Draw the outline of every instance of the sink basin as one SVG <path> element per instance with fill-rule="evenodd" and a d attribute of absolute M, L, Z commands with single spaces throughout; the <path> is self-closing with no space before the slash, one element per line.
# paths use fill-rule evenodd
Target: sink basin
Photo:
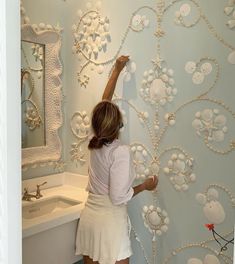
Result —
<path fill-rule="evenodd" d="M 64 210 L 67 208 L 77 205 L 81 203 L 80 201 L 73 200 L 69 198 L 60 196 L 54 196 L 49 198 L 41 200 L 37 200 L 23 206 L 22 211 L 22 215 L 24 219 L 32 219 L 46 215 L 52 214 L 59 211 Z"/>

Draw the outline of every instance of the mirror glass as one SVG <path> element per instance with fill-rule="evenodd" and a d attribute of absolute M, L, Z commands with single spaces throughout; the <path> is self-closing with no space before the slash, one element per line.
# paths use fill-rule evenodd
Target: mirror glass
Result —
<path fill-rule="evenodd" d="M 41 146 L 45 146 L 46 144 L 45 114 L 45 45 L 38 43 L 26 41 L 21 41 L 21 93 L 22 115 L 22 148 L 29 148 Z"/>

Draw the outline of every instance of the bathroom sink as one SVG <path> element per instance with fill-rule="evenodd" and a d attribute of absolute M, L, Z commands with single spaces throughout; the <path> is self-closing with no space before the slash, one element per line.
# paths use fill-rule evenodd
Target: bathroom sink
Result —
<path fill-rule="evenodd" d="M 81 203 L 80 201 L 73 200 L 69 198 L 60 196 L 54 196 L 52 197 L 41 200 L 42 201 L 38 200 L 28 203 L 30 204 L 23 205 L 22 211 L 22 215 L 24 219 L 32 219 L 46 215 L 52 214 L 56 212 L 64 210 L 67 208 L 77 205 Z"/>

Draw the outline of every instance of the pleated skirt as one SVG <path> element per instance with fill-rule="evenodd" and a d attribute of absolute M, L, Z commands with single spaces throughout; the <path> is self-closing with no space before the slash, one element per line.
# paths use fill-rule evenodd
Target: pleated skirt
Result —
<path fill-rule="evenodd" d="M 130 230 L 131 228 L 126 205 L 113 205 L 108 195 L 98 195 L 90 193 L 87 201 L 83 210 L 79 221 L 76 239 L 76 255 L 82 255 L 89 256 L 93 261 L 97 261 L 101 264 L 115 264 L 115 262 L 130 257 L 132 254 L 130 239 Z"/>

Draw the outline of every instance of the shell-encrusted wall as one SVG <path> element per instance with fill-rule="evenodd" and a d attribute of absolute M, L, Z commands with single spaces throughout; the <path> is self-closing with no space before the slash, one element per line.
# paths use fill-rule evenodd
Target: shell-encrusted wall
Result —
<path fill-rule="evenodd" d="M 211 1 L 195 0 L 178 0 L 124 1 L 81 1 L 69 0 L 56 2 L 55 9 L 62 10 L 66 17 L 61 20 L 58 16 L 52 21 L 45 15 L 33 22 L 38 25 L 42 20 L 45 25 L 59 22 L 63 30 L 63 47 L 66 87 L 65 92 L 67 96 L 65 100 L 66 122 L 64 142 L 67 167 L 69 171 L 87 174 L 88 153 L 87 148 L 91 124 L 90 115 L 94 106 L 100 99 L 116 58 L 123 54 L 130 55 L 130 61 L 120 76 L 113 101 L 118 104 L 123 114 L 125 124 L 121 136 L 124 142 L 130 145 L 130 149 L 136 174 L 136 184 L 154 174 L 159 176 L 158 191 L 142 193 L 129 203 L 129 212 L 132 223 L 132 236 L 133 256 L 130 263 L 140 264 L 144 263 L 181 264 L 232 264 L 232 246 L 223 252 L 203 224 L 214 224 L 219 233 L 229 240 L 232 238 L 235 213 L 235 180 L 233 176 L 235 152 L 235 115 L 234 102 L 235 94 L 234 85 L 235 53 L 234 20 L 235 4 L 234 0 Z M 49 4 L 43 0 L 40 4 L 42 8 Z M 31 3 L 24 0 L 27 4 L 27 11 Z"/>

